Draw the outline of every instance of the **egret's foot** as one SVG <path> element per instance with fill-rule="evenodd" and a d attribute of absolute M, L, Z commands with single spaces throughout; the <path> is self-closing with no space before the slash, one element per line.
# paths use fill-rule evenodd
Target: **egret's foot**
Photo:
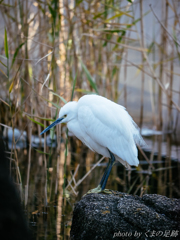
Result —
<path fill-rule="evenodd" d="M 113 190 L 107 189 L 102 190 L 103 193 L 109 194 L 113 194 Z"/>
<path fill-rule="evenodd" d="M 112 194 L 113 191 L 108 189 L 106 189 L 102 190 L 101 186 L 99 184 L 98 187 L 90 190 L 85 194 L 84 193 L 83 197 L 88 194 L 93 193 L 101 193 Z"/>
<path fill-rule="evenodd" d="M 93 193 L 97 193 L 102 192 L 102 189 L 100 185 L 97 186 L 99 187 L 89 190 L 85 195 L 84 193 L 83 197 L 88 194 Z"/>

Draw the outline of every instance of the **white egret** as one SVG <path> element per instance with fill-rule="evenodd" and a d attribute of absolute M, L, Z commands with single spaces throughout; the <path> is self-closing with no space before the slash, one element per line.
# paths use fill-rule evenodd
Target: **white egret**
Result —
<path fill-rule="evenodd" d="M 69 102 L 63 106 L 60 110 L 59 114 L 59 118 L 43 131 L 41 134 L 43 134 L 56 125 L 60 123 L 67 123 L 68 131 L 73 135 L 74 135 L 86 145 L 93 151 L 98 153 L 108 158 L 109 158 L 109 163 L 102 178 L 100 183 L 97 188 L 90 190 L 88 193 L 105 191 L 105 187 L 112 167 L 116 160 L 123 164 L 127 169 L 131 165 L 138 166 L 139 162 L 137 155 L 138 155 L 136 144 L 140 145 L 144 145 L 144 141 L 139 133 L 139 129 L 133 120 L 124 107 L 113 102 L 103 97 L 96 95 L 86 95 L 81 97 L 78 102 L 74 101 Z"/>

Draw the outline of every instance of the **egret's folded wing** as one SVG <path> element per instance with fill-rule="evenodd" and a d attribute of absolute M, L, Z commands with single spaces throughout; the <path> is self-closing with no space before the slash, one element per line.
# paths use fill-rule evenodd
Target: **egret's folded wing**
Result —
<path fill-rule="evenodd" d="M 104 147 L 109 149 L 113 153 L 129 163 L 131 165 L 138 165 L 137 152 L 133 137 L 128 126 L 129 122 L 127 122 L 127 127 L 124 121 L 118 118 L 117 115 L 120 114 L 123 119 L 123 115 L 124 108 L 120 108 L 120 112 L 118 114 L 117 109 L 108 108 L 108 106 L 102 105 L 101 106 L 93 104 L 88 105 L 90 106 L 81 105 L 78 109 L 78 120 L 82 129 L 89 135 L 92 140 Z"/>
<path fill-rule="evenodd" d="M 140 146 L 145 146 L 146 144 L 140 134 L 139 128 L 128 113 L 124 107 L 109 100 L 103 97 L 96 95 L 86 95 L 82 97 L 81 97 L 77 104 L 80 106 L 85 106 L 89 107 L 97 118 L 103 123 L 108 126 L 111 126 L 113 129 L 115 126 L 128 141 L 129 136 L 133 136 L 133 138 L 136 144 Z"/>

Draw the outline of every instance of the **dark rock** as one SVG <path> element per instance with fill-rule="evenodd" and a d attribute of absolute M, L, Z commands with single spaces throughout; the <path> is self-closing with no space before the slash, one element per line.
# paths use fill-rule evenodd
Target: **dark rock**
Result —
<path fill-rule="evenodd" d="M 123 193 L 112 191 L 112 194 L 89 194 L 82 198 L 75 206 L 71 230 L 71 240 L 90 240 L 101 239 L 105 240 L 116 239 L 157 239 L 155 240 L 164 239 L 180 239 L 180 199 L 171 199 L 164 196 L 153 194 L 147 194 L 142 197 L 134 196 Z"/>
<path fill-rule="evenodd" d="M 0 135 L 0 239 L 5 240 L 27 240 L 31 239 L 31 235 L 28 227 L 27 222 L 22 209 L 21 202 L 19 195 L 15 186 L 12 180 L 9 175 L 9 169 L 8 164 L 9 160 L 6 158 L 5 153 L 5 147 L 2 139 Z"/>

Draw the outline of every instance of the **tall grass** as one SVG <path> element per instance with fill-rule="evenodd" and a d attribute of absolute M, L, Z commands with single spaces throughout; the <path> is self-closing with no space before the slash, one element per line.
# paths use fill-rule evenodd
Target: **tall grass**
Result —
<path fill-rule="evenodd" d="M 42 193 L 37 201 L 44 207 L 55 201 L 62 204 L 62 200 L 57 199 L 58 191 L 63 193 L 62 198 L 73 192 L 76 196 L 78 187 L 86 177 L 90 182 L 89 174 L 92 169 L 85 166 L 82 176 L 79 169 L 85 160 L 88 164 L 89 158 L 96 163 L 98 157 L 82 147 L 78 139 L 73 139 L 68 143 L 64 126 L 57 128 L 58 144 L 56 153 L 48 147 L 45 140 L 41 148 L 34 152 L 31 146 L 32 135 L 38 135 L 52 121 L 56 118 L 59 110 L 67 101 L 78 100 L 83 94 L 99 94 L 124 105 L 134 118 L 141 128 L 145 126 L 156 129 L 160 131 L 179 134 L 180 88 L 177 78 L 180 74 L 178 69 L 180 61 L 179 42 L 179 31 L 180 27 L 178 1 L 152 1 L 152 5 L 148 6 L 146 1 L 123 1 L 119 0 L 89 1 L 73 1 L 69 2 L 60 0 L 34 1 L 24 1 L 2 0 L 0 4 L 1 17 L 0 22 L 1 37 L 0 42 L 0 73 L 1 77 L 0 102 L 0 122 L 5 134 L 9 127 L 19 129 L 27 132 L 27 150 L 16 150 L 16 142 L 13 134 L 13 143 L 10 156 L 11 162 L 11 169 L 16 169 L 15 180 L 20 187 L 25 206 L 33 211 L 36 210 L 31 205 L 34 199 L 32 192 L 36 190 Z M 167 157 L 165 166 L 166 170 L 157 172 L 158 182 L 158 193 L 173 196 L 173 187 L 168 193 L 166 181 L 173 186 L 171 164 L 171 143 L 180 144 L 174 135 L 164 135 L 167 140 Z M 133 176 L 129 171 L 127 186 L 125 183 L 127 179 L 125 170 L 122 179 L 114 174 L 113 182 L 123 185 L 123 189 L 132 193 L 137 193 L 144 186 L 148 193 L 149 175 L 144 178 L 142 174 L 132 183 Z M 154 154 L 148 158 L 143 152 L 142 159 L 148 160 L 148 171 L 154 171 Z M 163 136 L 158 136 L 158 160 L 162 161 L 162 144 Z M 149 27 L 148 16 L 151 21 L 153 34 L 147 31 Z M 38 169 L 34 167 L 34 156 L 38 159 Z M 27 161 L 22 160 L 22 155 L 26 156 Z M 161 169 L 163 167 L 160 162 L 157 168 Z M 39 183 L 38 173 L 41 177 L 41 183 Z M 58 228 L 58 235 L 63 230 Z M 138 106 L 134 108 L 134 101 Z M 157 11 L 157 5 L 161 7 Z M 25 173 L 21 173 L 25 167 Z M 81 152 L 82 148 L 85 152 Z"/>

